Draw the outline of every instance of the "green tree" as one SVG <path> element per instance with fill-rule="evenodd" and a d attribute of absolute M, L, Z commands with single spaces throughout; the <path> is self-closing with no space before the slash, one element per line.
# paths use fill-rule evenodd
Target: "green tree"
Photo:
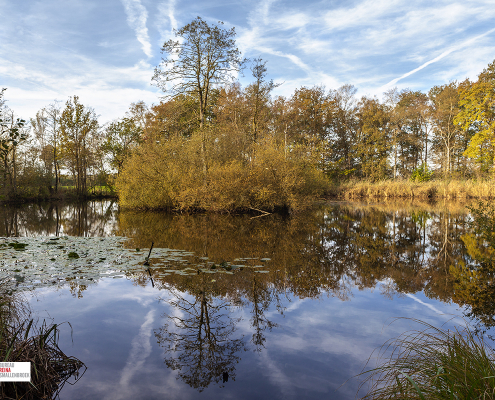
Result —
<path fill-rule="evenodd" d="M 408 175 L 421 164 L 426 164 L 428 159 L 429 127 L 429 111 L 428 98 L 424 92 L 405 90 L 399 93 L 398 103 L 396 105 L 397 122 L 401 124 L 396 138 L 398 153 L 398 160 L 400 163 L 400 171 L 402 175 Z"/>
<path fill-rule="evenodd" d="M 329 121 L 331 120 L 333 111 L 332 107 L 333 103 L 323 86 L 317 86 L 310 88 L 302 87 L 296 90 L 290 99 L 289 110 L 289 128 L 292 145 L 300 146 L 307 154 L 311 156 L 313 162 L 320 170 L 327 171 L 327 167 L 328 161 L 324 155 L 327 144 L 330 139 L 328 135 L 329 127 Z"/>
<path fill-rule="evenodd" d="M 94 164 L 95 158 L 91 146 L 94 142 L 95 137 L 98 133 L 98 121 L 94 111 L 80 103 L 77 95 L 68 99 L 60 119 L 60 128 L 62 144 L 62 150 L 65 162 L 72 172 L 76 189 L 76 193 L 80 196 L 84 196 L 87 194 L 88 172 L 89 168 Z"/>
<path fill-rule="evenodd" d="M 391 149 L 389 125 L 390 117 L 385 106 L 375 99 L 363 98 L 359 104 L 359 110 L 357 114 L 359 121 L 358 138 L 356 146 L 356 153 L 358 158 L 360 171 L 366 178 L 374 180 L 383 179 L 387 176 L 389 171 L 388 158 Z"/>
<path fill-rule="evenodd" d="M 357 108 L 357 104 L 355 96 L 357 90 L 353 85 L 346 84 L 336 90 L 330 92 L 330 100 L 332 104 L 331 118 L 328 122 L 328 144 L 329 142 L 328 156 L 329 160 L 332 164 L 335 171 L 342 176 L 348 176 L 354 172 L 355 168 L 354 153 L 354 149 L 357 125 L 357 120 L 356 116 Z"/>
<path fill-rule="evenodd" d="M 456 82 L 453 82 L 449 84 L 440 86 L 434 86 L 429 92 L 429 97 L 432 103 L 432 116 L 434 139 L 433 144 L 437 154 L 439 154 L 444 173 L 448 175 L 452 172 L 453 162 L 453 156 L 456 149 L 460 145 L 459 141 L 461 134 L 461 128 L 453 122 L 459 110 L 459 95 Z"/>
<path fill-rule="evenodd" d="M 117 170 L 117 174 L 119 174 L 127 157 L 128 157 L 133 147 L 139 143 L 142 135 L 142 131 L 141 127 L 137 126 L 133 120 L 125 117 L 124 119 L 110 123 L 105 129 L 105 139 L 101 149 L 108 154 L 110 158 L 110 165 Z"/>

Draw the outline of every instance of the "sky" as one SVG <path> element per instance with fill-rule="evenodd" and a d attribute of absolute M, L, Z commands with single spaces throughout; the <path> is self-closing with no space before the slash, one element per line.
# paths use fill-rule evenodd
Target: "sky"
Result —
<path fill-rule="evenodd" d="M 94 108 L 102 124 L 123 117 L 131 102 L 144 101 L 149 105 L 158 103 L 163 92 L 150 84 L 154 69 L 162 59 L 161 48 L 164 42 L 174 37 L 173 30 L 180 28 L 199 16 L 212 25 L 223 20 L 225 28 L 235 27 L 237 45 L 243 56 L 252 59 L 260 57 L 267 62 L 268 78 L 282 84 L 275 90 L 274 95 L 290 96 L 300 86 L 324 85 L 328 89 L 335 89 L 345 84 L 353 84 L 358 90 L 358 95 L 382 97 L 384 91 L 393 87 L 427 91 L 433 86 L 445 84 L 455 80 L 473 79 L 495 59 L 495 0 L 450 1 L 438 0 L 323 0 L 263 0 L 259 1 L 227 0 L 0 0 L 0 87 L 8 88 L 5 94 L 8 106 L 24 119 L 33 118 L 39 109 L 56 101 L 66 102 L 69 96 L 77 95 L 85 106 Z M 247 68 L 240 80 L 244 86 L 252 80 Z"/>

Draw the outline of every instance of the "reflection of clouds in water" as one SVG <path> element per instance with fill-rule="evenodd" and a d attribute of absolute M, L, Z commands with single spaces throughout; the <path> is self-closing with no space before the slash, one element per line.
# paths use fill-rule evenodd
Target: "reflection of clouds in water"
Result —
<path fill-rule="evenodd" d="M 301 353 L 327 355 L 339 359 L 344 355 L 346 365 L 363 364 L 373 351 L 387 340 L 415 327 L 409 319 L 392 320 L 393 315 L 412 318 L 418 318 L 418 310 L 395 303 L 391 303 L 383 298 L 377 299 L 387 303 L 388 307 L 384 307 L 370 292 L 357 293 L 354 301 L 344 303 L 336 299 L 323 302 L 316 300 L 306 302 L 300 305 L 299 310 L 283 322 L 283 331 L 276 331 L 274 335 L 267 334 L 267 342 L 272 350 L 278 348 L 286 354 L 296 357 Z M 452 318 L 452 306 L 446 304 L 443 312 L 437 307 L 431 306 L 411 294 L 411 298 L 428 307 L 420 318 L 435 320 L 441 324 Z M 369 310 L 369 303 L 373 299 L 376 303 L 376 310 Z"/>
<path fill-rule="evenodd" d="M 292 381 L 276 364 L 268 355 L 268 351 L 266 350 L 261 353 L 260 364 L 262 369 L 266 370 L 269 379 L 271 383 L 279 388 L 282 394 L 284 399 L 290 399 L 295 398 L 296 392 L 295 394 L 294 386 Z"/>
<path fill-rule="evenodd" d="M 444 313 L 431 304 L 424 302 L 412 294 L 407 293 L 406 296 L 412 299 L 420 304 L 425 306 L 436 313 L 440 315 Z"/>
<path fill-rule="evenodd" d="M 260 368 L 263 370 L 271 384 L 276 386 L 284 399 L 297 399 L 301 393 L 311 392 L 314 394 L 319 393 L 325 398 L 330 395 L 330 399 L 333 393 L 336 397 L 341 395 L 348 390 L 345 388 L 341 390 L 340 385 L 344 382 L 339 378 L 333 379 L 325 374 L 320 374 L 309 367 L 304 362 L 288 365 L 288 364 L 270 357 L 270 352 L 266 350 L 261 353 L 259 361 Z"/>
<path fill-rule="evenodd" d="M 443 315 L 445 322 L 449 321 L 454 322 L 463 326 L 466 326 L 466 321 L 465 321 L 461 318 L 457 318 L 455 315 L 451 314 L 447 314 L 431 304 L 425 302 L 420 299 L 414 295 L 412 294 L 406 294 L 406 296 L 412 299 L 422 305 L 433 311 L 437 314 L 442 317 Z"/>
<path fill-rule="evenodd" d="M 144 289 L 149 289 L 148 293 L 126 293 L 120 297 L 123 299 L 130 300 L 135 300 L 136 302 L 144 307 L 148 306 L 154 302 L 156 302 L 156 292 L 153 291 L 153 289 L 147 287 Z"/>
<path fill-rule="evenodd" d="M 129 398 L 130 382 L 134 375 L 142 372 L 145 360 L 151 354 L 152 348 L 150 341 L 152 334 L 155 310 L 150 310 L 146 315 L 144 323 L 142 324 L 138 334 L 132 341 L 128 359 L 121 375 L 119 391 L 123 391 L 119 395 L 112 398 Z"/>

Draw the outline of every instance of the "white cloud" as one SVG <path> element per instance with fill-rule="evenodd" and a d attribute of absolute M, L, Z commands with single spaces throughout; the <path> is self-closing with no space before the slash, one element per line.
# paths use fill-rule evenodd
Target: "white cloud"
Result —
<path fill-rule="evenodd" d="M 395 85 L 422 90 L 454 80 L 473 79 L 494 57 L 495 44 L 489 32 L 495 25 L 495 8 L 492 0 L 475 0 L 468 2 L 447 0 L 410 2 L 405 0 L 368 0 L 321 2 L 314 0 L 288 3 L 275 0 L 252 2 L 245 1 L 201 2 L 195 0 L 179 3 L 175 0 L 122 0 L 118 3 L 87 0 L 83 6 L 77 2 L 61 3 L 53 0 L 26 2 L 0 2 L 0 13 L 11 16 L 0 24 L 0 84 L 9 88 L 6 94 L 10 107 L 27 118 L 33 116 L 38 109 L 56 99 L 65 100 L 69 95 L 79 94 L 107 120 L 125 112 L 129 102 L 140 100 L 151 102 L 158 101 L 158 90 L 150 85 L 153 69 L 161 61 L 157 49 L 173 35 L 173 31 L 198 15 L 213 23 L 222 19 L 228 27 L 236 26 L 238 47 L 245 57 L 262 57 L 267 63 L 268 77 L 284 83 L 275 93 L 290 96 L 297 87 L 323 84 L 328 88 L 336 88 L 344 83 L 354 84 L 361 93 L 380 95 L 383 88 Z M 248 70 L 241 80 L 245 85 L 253 80 Z"/>
<path fill-rule="evenodd" d="M 392 87 L 399 81 L 425 68 L 430 65 L 439 61 L 453 52 L 463 48 L 471 45 L 480 39 L 495 32 L 495 27 L 486 32 L 473 38 L 471 38 L 461 43 L 450 48 L 431 60 L 428 61 L 416 68 L 406 73 L 399 77 L 392 80 L 385 85 L 380 89 L 384 90 L 391 87 Z"/>
<path fill-rule="evenodd" d="M 135 65 L 118 67 L 101 64 L 93 60 L 80 56 L 67 70 L 63 69 L 56 74 L 51 71 L 44 71 L 35 65 L 22 65 L 0 59 L 0 76 L 11 78 L 18 82 L 18 85 L 9 85 L 6 94 L 7 103 L 16 113 L 24 118 L 33 117 L 39 109 L 47 105 L 56 99 L 65 101 L 69 96 L 78 95 L 84 105 L 93 107 L 98 115 L 102 116 L 101 120 L 102 124 L 112 119 L 122 117 L 131 102 L 142 100 L 148 103 L 158 102 L 158 89 L 151 90 L 150 83 L 153 70 L 152 66 L 142 61 L 138 61 Z M 63 81 L 63 85 L 59 84 Z"/>
<path fill-rule="evenodd" d="M 356 27 L 359 29 L 365 26 L 377 24 L 382 19 L 403 8 L 404 0 L 367 0 L 359 3 L 351 8 L 343 7 L 329 10 L 324 13 L 324 18 L 327 30 L 338 30 Z"/>
<path fill-rule="evenodd" d="M 176 0 L 169 0 L 165 3 L 161 3 L 158 5 L 159 15 L 159 20 L 168 20 L 168 24 L 169 29 L 167 31 L 168 34 L 171 35 L 174 29 L 178 29 L 178 25 L 177 20 L 175 16 L 175 12 Z"/>
<path fill-rule="evenodd" d="M 121 0 L 124 6 L 127 17 L 127 21 L 130 27 L 134 30 L 136 34 L 137 40 L 141 43 L 143 51 L 148 57 L 152 57 L 152 48 L 148 34 L 148 30 L 146 25 L 148 14 L 146 8 L 142 4 L 140 0 Z"/>
<path fill-rule="evenodd" d="M 123 392 L 121 398 L 127 398 L 132 377 L 141 370 L 147 357 L 151 354 L 152 346 L 151 348 L 150 340 L 153 330 L 154 317 L 155 311 L 151 309 L 147 314 L 137 336 L 132 340 L 130 353 L 126 364 L 122 372 L 119 387 Z"/>

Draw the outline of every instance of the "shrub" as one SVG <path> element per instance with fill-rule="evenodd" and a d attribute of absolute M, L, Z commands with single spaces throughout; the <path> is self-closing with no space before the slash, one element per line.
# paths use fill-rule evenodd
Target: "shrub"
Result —
<path fill-rule="evenodd" d="M 432 171 L 428 169 L 426 163 L 422 163 L 420 166 L 415 169 L 414 170 L 410 178 L 411 181 L 416 182 L 426 182 L 430 180 L 431 180 L 433 173 Z"/>
<path fill-rule="evenodd" d="M 142 146 L 129 158 L 117 180 L 117 187 L 121 206 L 129 208 L 192 210 L 227 211 L 258 209 L 269 211 L 281 208 L 295 210 L 308 206 L 309 200 L 322 195 L 328 189 L 328 183 L 322 172 L 316 170 L 309 161 L 297 154 L 286 155 L 270 141 L 257 147 L 255 156 L 250 159 L 235 157 L 226 158 L 225 153 L 219 154 L 212 152 L 207 154 L 208 168 L 206 176 L 203 169 L 203 162 L 198 139 L 194 138 L 188 140 L 180 139 L 170 140 L 161 144 L 150 144 Z"/>

